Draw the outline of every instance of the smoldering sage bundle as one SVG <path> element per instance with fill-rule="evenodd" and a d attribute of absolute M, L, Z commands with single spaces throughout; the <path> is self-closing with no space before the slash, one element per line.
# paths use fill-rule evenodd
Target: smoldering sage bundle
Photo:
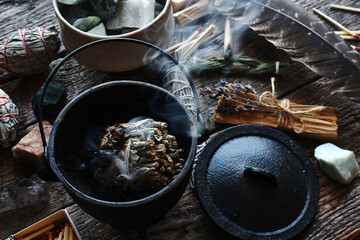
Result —
<path fill-rule="evenodd" d="M 4 147 L 9 147 L 11 143 L 15 140 L 18 127 L 18 110 L 16 106 L 11 100 L 7 94 L 1 89 L 0 90 L 0 144 Z"/>
<path fill-rule="evenodd" d="M 169 134 L 167 128 L 167 123 L 155 121 L 152 119 L 148 118 L 140 121 L 127 123 L 119 123 L 106 129 L 106 133 L 102 139 L 96 165 L 100 167 L 94 169 L 93 174 L 96 180 L 104 186 L 117 188 L 124 191 L 130 190 L 145 193 L 154 192 L 159 190 L 168 184 L 179 174 L 185 163 L 184 159 L 182 158 L 183 150 L 178 148 L 178 144 L 175 136 Z"/>
<path fill-rule="evenodd" d="M 15 75 L 26 76 L 39 74 L 47 70 L 50 63 L 55 57 L 60 47 L 60 41 L 57 29 L 53 26 L 45 28 L 36 27 L 32 28 L 20 29 L 14 33 L 0 45 L 0 69 Z"/>

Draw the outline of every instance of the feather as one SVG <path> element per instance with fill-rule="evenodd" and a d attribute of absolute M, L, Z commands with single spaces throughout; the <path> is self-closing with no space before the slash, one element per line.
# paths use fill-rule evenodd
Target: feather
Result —
<path fill-rule="evenodd" d="M 330 81 L 332 94 L 338 91 L 356 103 L 360 103 L 360 96 L 357 89 L 360 87 L 360 55 L 338 36 L 334 32 L 329 30 L 321 20 L 298 5 L 291 1 L 285 0 L 215 0 L 214 5 L 221 13 L 228 16 L 234 20 L 242 21 L 241 23 L 246 24 L 259 35 L 264 37 L 276 47 L 284 51 L 295 61 L 301 62 L 316 73 L 326 78 Z"/>

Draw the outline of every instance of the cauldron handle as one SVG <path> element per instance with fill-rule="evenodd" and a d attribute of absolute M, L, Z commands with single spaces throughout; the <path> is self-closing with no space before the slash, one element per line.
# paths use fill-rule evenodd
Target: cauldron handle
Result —
<path fill-rule="evenodd" d="M 45 160 L 39 170 L 38 174 L 43 180 L 50 181 L 56 181 L 57 179 L 55 175 L 51 170 L 48 153 L 48 148 L 42 122 L 43 120 L 43 103 L 46 91 L 49 84 L 53 77 L 61 66 L 70 58 L 80 52 L 95 45 L 107 42 L 112 42 L 116 41 L 125 42 L 132 42 L 149 47 L 157 51 L 170 60 L 182 71 L 189 83 L 194 95 L 196 105 L 197 115 L 197 123 L 198 143 L 202 143 L 204 141 L 208 138 L 208 132 L 205 126 L 204 122 L 200 113 L 200 102 L 193 82 L 190 77 L 188 73 L 180 63 L 174 58 L 162 49 L 154 45 L 144 41 L 134 39 L 120 38 L 114 38 L 112 39 L 105 39 L 92 42 L 82 46 L 76 49 L 63 58 L 53 69 L 46 80 L 43 87 L 40 98 L 38 109 L 38 114 L 39 128 L 44 149 L 44 158 Z"/>

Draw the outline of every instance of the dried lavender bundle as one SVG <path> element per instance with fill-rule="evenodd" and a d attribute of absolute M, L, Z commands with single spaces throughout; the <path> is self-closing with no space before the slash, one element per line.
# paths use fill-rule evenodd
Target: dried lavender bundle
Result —
<path fill-rule="evenodd" d="M 58 32 L 54 26 L 43 28 L 38 27 L 32 28 L 21 29 L 15 32 L 0 45 L 0 69 L 15 75 L 25 76 L 39 74 L 47 70 L 50 63 L 55 57 L 60 47 L 60 40 L 58 37 Z"/>
<path fill-rule="evenodd" d="M 154 121 L 153 119 L 145 119 L 140 121 L 127 123 L 119 123 L 106 129 L 106 133 L 101 140 L 99 155 L 110 163 L 105 167 L 97 169 L 93 174 L 96 179 L 104 186 L 115 187 L 125 191 L 130 189 L 147 192 L 152 191 L 157 191 L 169 184 L 180 172 L 183 167 L 185 162 L 182 156 L 183 150 L 179 149 L 175 136 L 168 134 L 167 123 Z"/>
<path fill-rule="evenodd" d="M 335 109 L 330 107 L 313 105 L 304 105 L 291 102 L 287 99 L 278 100 L 275 96 L 274 84 L 272 92 L 267 91 L 259 95 L 254 91 L 250 85 L 243 85 L 239 83 L 228 83 L 224 81 L 220 81 L 220 83 L 212 88 L 201 89 L 202 94 L 218 99 L 218 103 L 215 114 L 215 122 L 219 123 L 238 124 L 259 124 L 293 131 L 306 136 L 320 139 L 335 140 L 337 137 L 337 132 L 338 128 L 336 115 L 334 113 Z"/>

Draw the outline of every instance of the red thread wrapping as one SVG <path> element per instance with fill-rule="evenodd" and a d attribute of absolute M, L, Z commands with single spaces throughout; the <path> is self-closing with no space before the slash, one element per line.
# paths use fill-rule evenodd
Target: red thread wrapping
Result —
<path fill-rule="evenodd" d="M 35 74 L 35 72 L 32 65 L 28 49 L 29 49 L 27 43 L 26 44 L 25 34 L 27 29 L 28 28 L 24 29 L 24 36 L 21 28 L 19 31 L 20 35 L 24 44 L 25 49 L 26 51 L 27 59 L 29 63 L 34 74 Z"/>
<path fill-rule="evenodd" d="M 0 115 L 0 121 L 4 119 L 6 117 L 17 118 L 18 114 L 10 113 L 8 114 L 6 114 Z M 7 104 L 13 104 L 13 102 L 8 98 L 4 96 L 0 96 L 0 99 L 6 99 L 7 101 L 3 103 L 0 104 L 0 106 L 3 106 Z"/>
<path fill-rule="evenodd" d="M 48 65 L 48 63 L 44 61 L 40 58 L 36 56 L 27 43 L 25 35 L 28 28 L 24 29 L 20 29 L 19 32 L 21 38 L 24 44 L 25 49 L 28 62 L 34 74 L 36 74 L 36 73 L 31 62 L 31 56 L 32 56 L 37 60 L 45 65 Z M 8 61 L 6 52 L 6 48 L 9 41 L 9 39 L 6 39 L 6 41 L 4 45 L 4 66 L 0 66 L 2 69 L 10 73 L 15 75 L 22 76 L 21 74 L 11 71 L 8 66 Z M 39 34 L 43 43 L 46 53 L 50 61 L 51 61 L 52 56 L 50 56 L 50 51 L 52 50 L 46 43 L 44 37 L 45 28 L 43 28 Z"/>
<path fill-rule="evenodd" d="M 27 30 L 27 27 L 24 31 L 23 35 L 22 36 L 23 41 L 26 48 L 31 54 L 33 57 L 34 57 L 40 62 L 46 65 L 49 63 L 43 61 L 32 52 L 31 48 L 27 45 L 26 41 L 25 34 Z"/>
<path fill-rule="evenodd" d="M 45 41 L 44 36 L 45 28 L 43 28 L 41 32 L 41 39 L 43 43 L 45 50 L 50 61 L 51 61 L 51 59 L 49 51 L 50 49 L 47 45 Z"/>

